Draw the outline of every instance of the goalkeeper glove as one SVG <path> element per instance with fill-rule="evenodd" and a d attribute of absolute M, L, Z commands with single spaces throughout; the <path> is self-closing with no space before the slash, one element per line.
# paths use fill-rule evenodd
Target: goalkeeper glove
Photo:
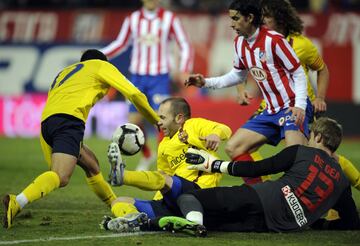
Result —
<path fill-rule="evenodd" d="M 189 171 L 190 170 L 195 170 L 202 171 L 210 173 L 212 172 L 223 173 L 228 173 L 227 168 L 229 164 L 229 162 L 218 160 L 213 156 L 207 152 L 203 150 L 199 150 L 191 148 L 190 147 L 185 155 L 186 159 L 186 163 L 191 164 L 193 165 L 188 166 Z"/>

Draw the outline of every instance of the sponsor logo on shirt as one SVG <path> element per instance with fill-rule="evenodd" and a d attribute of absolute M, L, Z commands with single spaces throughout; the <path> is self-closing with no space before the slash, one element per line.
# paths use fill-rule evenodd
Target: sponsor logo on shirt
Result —
<path fill-rule="evenodd" d="M 256 67 L 252 67 L 251 69 L 250 67 L 250 72 L 255 80 L 260 81 L 266 80 L 267 76 L 265 70 L 261 69 L 263 68 Z"/>
<path fill-rule="evenodd" d="M 156 35 L 149 33 L 150 34 L 146 34 L 139 37 L 139 42 L 144 45 L 149 46 L 155 45 L 159 43 L 160 41 L 159 37 L 156 36 Z"/>
<path fill-rule="evenodd" d="M 305 216 L 304 211 L 300 203 L 295 195 L 291 190 L 291 188 L 287 185 L 281 188 L 281 189 L 288 204 L 290 208 L 299 227 L 301 227 L 307 224 L 307 219 Z"/>

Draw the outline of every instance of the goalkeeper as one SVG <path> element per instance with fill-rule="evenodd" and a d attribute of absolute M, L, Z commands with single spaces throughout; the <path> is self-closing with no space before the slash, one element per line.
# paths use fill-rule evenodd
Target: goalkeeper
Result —
<path fill-rule="evenodd" d="M 157 171 L 132 171 L 124 170 L 121 161 L 120 152 L 116 143 L 110 144 L 108 156 L 111 163 L 113 163 L 113 169 L 111 173 L 111 183 L 115 185 L 131 185 L 146 190 L 160 190 L 164 197 L 160 200 L 142 200 L 129 197 L 120 197 L 112 203 L 112 213 L 118 218 L 111 220 L 107 216 L 102 223 L 105 229 L 122 232 L 127 231 L 132 231 L 134 228 L 126 226 L 129 224 L 134 225 L 135 222 L 144 219 L 143 214 L 138 212 L 143 212 L 150 218 L 154 218 L 158 216 L 175 215 L 182 215 L 176 203 L 177 197 L 186 191 L 203 188 L 207 188 L 216 187 L 219 183 L 221 176 L 219 173 L 211 174 L 201 171 L 187 169 L 188 166 L 185 161 L 185 154 L 189 147 L 194 147 L 208 151 L 212 154 L 215 155 L 221 141 L 227 140 L 231 134 L 230 128 L 222 124 L 201 118 L 191 118 L 191 111 L 186 99 L 173 97 L 164 100 L 160 105 L 158 115 L 160 119 L 158 125 L 163 131 L 165 136 L 159 145 L 158 150 Z"/>
<path fill-rule="evenodd" d="M 351 193 L 350 185 L 339 164 L 331 157 L 338 147 L 342 138 L 342 130 L 340 125 L 335 121 L 328 118 L 321 118 L 311 125 L 311 133 L 308 147 L 297 145 L 288 147 L 272 157 L 254 163 L 245 161 L 239 161 L 231 162 L 218 160 L 204 151 L 191 149 L 187 154 L 187 162 L 193 164 L 189 169 L 207 172 L 222 173 L 227 173 L 233 176 L 243 176 L 256 177 L 262 175 L 284 172 L 283 176 L 274 181 L 269 181 L 251 186 L 247 185 L 228 187 L 219 187 L 192 191 L 180 196 L 177 202 L 185 218 L 189 220 L 188 225 L 199 224 L 203 223 L 209 230 L 226 231 L 273 231 L 278 232 L 297 231 L 311 226 L 315 229 L 330 229 L 345 230 L 360 229 L 359 217 Z M 339 213 L 340 218 L 331 222 L 319 218 L 331 208 L 336 209 Z M 174 217 L 168 217 L 168 223 L 176 224 L 181 222 L 183 225 L 183 219 Z"/>

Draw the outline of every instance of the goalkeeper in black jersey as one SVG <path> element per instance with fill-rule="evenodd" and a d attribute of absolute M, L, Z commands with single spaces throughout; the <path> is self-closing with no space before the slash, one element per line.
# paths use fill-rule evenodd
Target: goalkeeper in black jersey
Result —
<path fill-rule="evenodd" d="M 187 152 L 187 162 L 193 164 L 188 168 L 201 171 L 227 173 L 233 176 L 240 176 L 254 177 L 281 172 L 285 172 L 278 180 L 268 181 L 251 186 L 247 185 L 228 187 L 220 187 L 191 191 L 179 197 L 178 204 L 186 220 L 176 217 L 164 217 L 159 220 L 163 228 L 166 220 L 167 227 L 182 224 L 182 228 L 190 228 L 197 224 L 203 224 L 208 230 L 225 231 L 273 231 L 277 232 L 298 231 L 310 226 L 316 229 L 325 229 L 348 230 L 359 229 L 360 225 L 359 218 L 354 201 L 351 195 L 351 191 L 349 182 L 343 173 L 339 164 L 331 157 L 340 144 L 342 137 L 342 128 L 336 121 L 328 118 L 322 118 L 312 124 L 309 146 L 294 145 L 286 148 L 272 157 L 256 162 L 245 162 L 237 161 L 231 162 L 218 160 L 204 151 L 192 149 Z M 339 212 L 340 219 L 332 221 L 326 221 L 320 218 L 332 207 Z"/>

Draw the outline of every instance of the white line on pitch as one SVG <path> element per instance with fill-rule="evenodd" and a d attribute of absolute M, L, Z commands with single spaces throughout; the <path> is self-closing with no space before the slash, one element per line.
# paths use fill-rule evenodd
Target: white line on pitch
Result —
<path fill-rule="evenodd" d="M 133 233 L 123 233 L 104 235 L 94 235 L 84 236 L 64 237 L 51 237 L 47 238 L 31 239 L 18 240 L 8 241 L 0 241 L 0 245 L 8 245 L 26 243 L 46 242 L 53 241 L 62 241 L 81 240 L 99 238 L 111 238 L 122 237 L 137 236 L 142 235 L 160 233 L 158 232 L 135 232 Z"/>

